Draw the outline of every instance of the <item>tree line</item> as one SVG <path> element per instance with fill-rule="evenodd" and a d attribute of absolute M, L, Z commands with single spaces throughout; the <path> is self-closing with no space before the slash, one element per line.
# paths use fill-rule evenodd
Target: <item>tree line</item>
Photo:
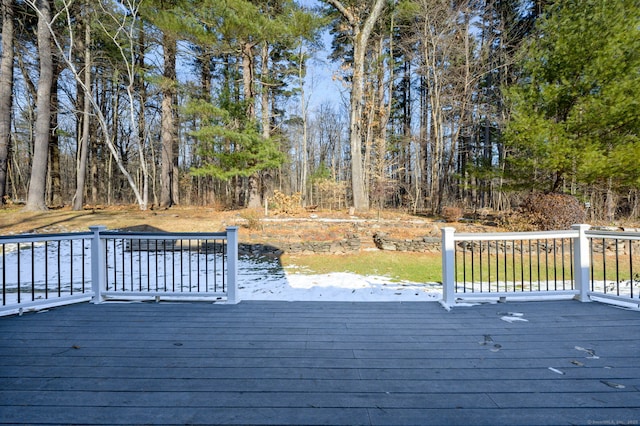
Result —
<path fill-rule="evenodd" d="M 531 191 L 570 193 L 591 206 L 593 218 L 638 217 L 640 98 L 640 4 L 635 0 L 464 0 L 321 0 L 312 8 L 290 0 L 2 0 L 2 55 L 0 67 L 0 198 L 4 204 L 25 201 L 27 209 L 36 210 L 69 205 L 78 210 L 88 205 L 136 204 L 142 209 L 178 205 L 212 205 L 221 209 L 260 206 L 275 194 L 299 194 L 303 205 L 334 209 L 352 207 L 361 210 L 392 208 L 438 213 L 447 206 L 509 210 Z M 331 35 L 330 58 L 340 67 L 333 77 L 345 88 L 333 101 L 310 107 L 314 88 L 308 76 L 327 32 Z"/>

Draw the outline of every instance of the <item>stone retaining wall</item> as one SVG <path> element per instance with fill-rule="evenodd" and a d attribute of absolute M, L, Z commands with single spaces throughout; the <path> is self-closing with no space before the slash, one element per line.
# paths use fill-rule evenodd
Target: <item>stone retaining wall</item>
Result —
<path fill-rule="evenodd" d="M 441 238 L 431 237 L 423 237 L 419 239 L 395 239 L 390 237 L 385 233 L 380 232 L 373 235 L 374 242 L 377 248 L 381 250 L 411 252 L 440 252 L 441 248 Z"/>
<path fill-rule="evenodd" d="M 291 254 L 341 254 L 356 253 L 360 251 L 361 247 L 361 240 L 356 236 L 351 237 L 336 241 L 316 241 L 294 242 L 283 242 L 278 244 L 278 247 L 266 244 L 239 244 L 239 254 L 243 255 L 266 256 L 279 256 L 284 253 Z"/>

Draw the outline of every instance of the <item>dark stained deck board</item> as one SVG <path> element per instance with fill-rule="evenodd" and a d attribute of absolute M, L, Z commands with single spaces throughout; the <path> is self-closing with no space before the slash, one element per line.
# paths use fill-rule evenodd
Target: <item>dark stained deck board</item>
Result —
<path fill-rule="evenodd" d="M 251 302 L 234 305 L 195 303 L 82 304 L 0 319 L 0 424 L 489 424 L 640 424 L 640 313 L 600 304 L 569 301 L 541 302 L 514 302 L 453 308 L 449 313 L 433 302 Z M 522 313 L 527 322 L 506 323 L 500 317 L 510 312 Z M 595 357 L 581 348 L 594 351 Z"/>

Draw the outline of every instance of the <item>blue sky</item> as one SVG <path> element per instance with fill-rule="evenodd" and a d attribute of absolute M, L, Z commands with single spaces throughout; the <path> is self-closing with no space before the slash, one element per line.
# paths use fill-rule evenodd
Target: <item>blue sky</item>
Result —
<path fill-rule="evenodd" d="M 334 76 L 340 68 L 340 63 L 330 61 L 327 57 L 331 44 L 331 37 L 326 30 L 322 36 L 322 49 L 314 54 L 314 56 L 307 64 L 308 68 L 305 86 L 305 93 L 310 109 L 314 109 L 325 103 L 330 103 L 338 110 L 343 104 L 343 99 L 348 99 L 348 94 L 345 87 L 339 80 L 335 80 Z M 314 0 L 297 0 L 297 3 L 306 7 L 315 7 L 320 6 L 321 2 Z"/>

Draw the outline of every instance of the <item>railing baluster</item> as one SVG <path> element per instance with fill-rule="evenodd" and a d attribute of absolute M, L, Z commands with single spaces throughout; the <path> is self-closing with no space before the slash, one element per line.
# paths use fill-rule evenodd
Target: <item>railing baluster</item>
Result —
<path fill-rule="evenodd" d="M 538 238 L 536 241 L 536 265 L 537 277 L 538 291 L 542 290 L 541 289 L 541 279 L 540 258 L 540 241 Z"/>
<path fill-rule="evenodd" d="M 57 285 L 58 297 L 62 296 L 61 295 L 62 288 L 61 277 L 61 260 L 60 256 L 61 248 L 61 242 L 62 241 L 58 240 L 57 245 Z"/>
<path fill-rule="evenodd" d="M 501 273 L 505 273 L 503 277 L 505 285 L 507 281 L 506 270 L 506 254 L 506 242 L 501 240 L 496 240 L 495 243 L 496 250 L 495 257 L 496 285 L 496 291 L 499 292 L 504 285 L 501 285 L 500 276 L 501 278 Z"/>
<path fill-rule="evenodd" d="M 516 265 L 515 261 L 516 257 L 516 246 L 515 242 L 512 242 L 511 247 L 512 245 L 512 266 L 513 286 L 513 290 L 515 293 L 516 289 Z"/>
<path fill-rule="evenodd" d="M 606 278 L 607 272 L 606 251 L 605 238 L 602 238 L 602 248 L 603 268 L 603 279 L 604 283 L 605 295 L 607 292 L 607 282 Z"/>
<path fill-rule="evenodd" d="M 529 270 L 529 291 L 532 291 L 533 287 L 533 275 L 532 254 L 532 249 L 531 240 L 528 240 L 528 250 Z"/>
<path fill-rule="evenodd" d="M 129 259 L 129 271 L 130 285 L 131 291 L 134 291 L 134 265 L 133 267 L 134 262 L 133 257 L 134 259 L 134 253 L 133 240 L 131 239 L 127 239 L 127 244 L 129 244 L 129 249 L 128 253 Z M 122 251 L 126 251 L 126 246 L 124 246 Z"/>
<path fill-rule="evenodd" d="M 85 293 L 86 274 L 85 267 L 85 245 L 86 241 L 83 237 L 82 242 L 82 262 L 81 266 L 82 276 L 82 293 Z"/>
<path fill-rule="evenodd" d="M 546 291 L 549 291 L 549 243 L 548 239 L 545 239 L 544 251 L 545 255 L 545 271 L 546 287 Z"/>
<path fill-rule="evenodd" d="M 189 291 L 192 292 L 193 291 L 192 276 L 192 270 L 191 266 L 192 260 L 191 245 L 191 241 L 193 240 L 188 240 L 187 248 L 188 252 L 189 265 L 188 272 L 189 276 L 188 277 L 189 287 Z"/>
<path fill-rule="evenodd" d="M 205 240 L 204 242 L 204 246 L 205 254 L 204 253 L 205 259 L 205 286 L 208 292 L 209 290 L 209 280 L 208 255 L 208 248 L 209 240 Z"/>
<path fill-rule="evenodd" d="M 566 267 L 565 248 L 565 240 L 563 239 L 561 240 L 560 241 L 560 247 L 559 252 L 561 269 L 559 274 L 561 281 L 562 285 L 562 289 L 565 290 L 565 283 L 564 276 Z"/>
<path fill-rule="evenodd" d="M 164 238 L 162 241 L 162 254 L 163 274 L 163 286 L 165 293 L 167 290 L 167 273 L 166 264 L 167 266 L 166 259 L 166 241 Z"/>
<path fill-rule="evenodd" d="M 487 244 L 487 274 L 488 292 L 491 292 L 491 256 L 490 241 L 488 241 Z"/>
<path fill-rule="evenodd" d="M 596 278 L 595 273 L 595 269 L 594 264 L 595 266 L 594 245 L 594 239 L 590 237 L 589 242 L 590 264 L 590 291 L 594 291 L 594 282 Z"/>
<path fill-rule="evenodd" d="M 199 293 L 200 291 L 200 245 L 198 240 L 196 243 L 196 267 L 197 272 L 196 276 L 197 282 L 197 289 Z"/>
<path fill-rule="evenodd" d="M 35 257 L 34 242 L 31 242 L 31 301 L 35 300 Z"/>
<path fill-rule="evenodd" d="M 226 244 L 222 243 L 222 272 L 223 270 L 222 277 L 222 290 L 223 292 L 227 292 L 226 283 L 226 273 L 223 272 L 228 270 L 225 267 L 225 259 L 226 255 L 228 252 L 227 246 L 228 244 L 228 240 L 226 240 Z"/>
<path fill-rule="evenodd" d="M 171 248 L 172 246 L 171 253 L 171 264 L 172 284 L 172 291 L 176 292 L 175 291 L 176 278 L 175 275 L 175 251 L 176 247 L 175 246 L 175 239 L 172 243 Z"/>
<path fill-rule="evenodd" d="M 180 240 L 180 288 L 181 290 L 179 291 L 183 292 L 184 291 L 183 286 L 184 282 L 183 275 L 183 252 L 184 254 L 183 247 L 183 240 Z"/>
<path fill-rule="evenodd" d="M 466 255 L 467 252 L 465 244 L 462 247 L 462 259 L 463 277 L 463 281 L 462 285 L 463 287 L 463 291 L 466 292 L 467 272 L 467 267 L 466 262 L 467 264 Z M 457 266 L 453 268 L 456 272 L 455 274 L 454 272 L 454 288 L 457 288 L 458 284 L 457 276 Z M 458 251 L 458 244 L 454 245 L 456 252 Z"/>
<path fill-rule="evenodd" d="M 634 296 L 634 291 L 635 277 L 633 271 L 633 240 L 628 240 L 629 246 L 629 255 L 630 275 L 629 273 L 630 280 L 629 278 L 630 284 L 630 296 L 633 300 Z"/>
<path fill-rule="evenodd" d="M 2 286 L 3 302 L 3 306 L 6 306 L 7 303 L 6 298 L 7 294 L 6 293 L 6 252 L 5 250 L 6 244 L 2 243 Z"/>
<path fill-rule="evenodd" d="M 142 262 L 142 258 L 141 241 L 142 241 L 139 237 L 137 240 L 136 238 L 138 250 L 136 250 L 137 260 L 138 258 L 138 264 L 137 268 L 138 272 L 138 289 L 141 293 L 143 291 L 142 280 L 143 271 Z M 133 257 L 133 250 L 132 252 L 132 259 Z M 132 243 L 133 245 L 133 241 L 132 239 Z"/>
<path fill-rule="evenodd" d="M 17 243 L 17 297 L 18 303 L 22 303 L 21 296 L 21 282 L 22 284 L 21 275 L 21 254 L 20 243 Z"/>
<path fill-rule="evenodd" d="M 45 241 L 44 246 L 44 252 L 45 250 L 44 259 L 44 271 L 45 269 L 44 276 L 45 298 L 46 299 L 50 298 L 49 297 L 49 283 L 48 279 L 49 275 L 48 258 L 48 241 Z"/>
<path fill-rule="evenodd" d="M 615 261 L 616 281 L 616 285 L 615 283 L 616 291 L 616 295 L 620 295 L 620 283 L 619 262 L 619 252 L 618 239 L 615 239 Z"/>
<path fill-rule="evenodd" d="M 525 283 L 524 278 L 525 265 L 524 262 L 524 243 L 521 239 L 520 242 L 520 262 L 521 282 L 521 291 L 524 292 Z"/>
<path fill-rule="evenodd" d="M 554 290 L 558 290 L 557 275 L 557 258 L 558 254 L 557 247 L 557 240 L 553 238 L 553 256 L 554 286 Z M 564 266 L 564 259 L 562 259 L 563 263 Z"/>
<path fill-rule="evenodd" d="M 213 240 L 213 276 L 216 277 L 218 276 L 218 258 L 217 260 L 218 253 L 217 244 L 217 240 Z M 217 278 L 214 282 L 213 287 L 213 291 L 217 292 L 218 290 L 218 281 Z"/>
<path fill-rule="evenodd" d="M 73 280 L 73 256 L 74 258 L 73 251 L 73 244 L 71 240 L 69 241 L 70 261 L 70 278 L 69 276 L 70 282 L 70 293 L 72 296 L 74 291 Z"/>
<path fill-rule="evenodd" d="M 474 246 L 472 242 L 471 245 L 471 276 L 470 287 L 471 285 L 470 291 L 473 292 L 475 291 L 475 261 L 474 257 L 475 251 L 475 244 Z"/>

